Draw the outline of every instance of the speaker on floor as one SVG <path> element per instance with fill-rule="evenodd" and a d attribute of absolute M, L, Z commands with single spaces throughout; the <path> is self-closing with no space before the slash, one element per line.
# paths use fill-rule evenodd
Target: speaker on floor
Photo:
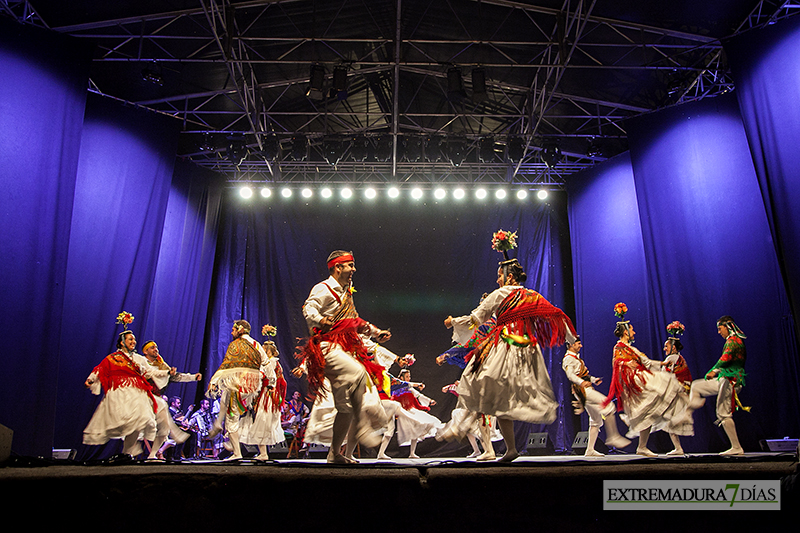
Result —
<path fill-rule="evenodd" d="M 527 444 L 527 455 L 554 455 L 554 447 L 549 437 L 549 433 L 533 433 L 529 433 Z"/>
<path fill-rule="evenodd" d="M 582 455 L 585 453 L 588 445 L 588 431 L 579 431 L 576 435 L 572 445 L 572 450 L 573 454 Z M 607 453 L 608 449 L 600 437 L 598 437 L 595 444 L 595 450 L 601 453 Z"/>

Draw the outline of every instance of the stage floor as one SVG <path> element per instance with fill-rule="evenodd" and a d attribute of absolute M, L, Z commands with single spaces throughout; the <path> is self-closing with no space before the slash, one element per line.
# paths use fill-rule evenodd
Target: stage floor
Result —
<path fill-rule="evenodd" d="M 507 528 L 540 529 L 547 531 L 616 531 L 644 520 L 648 531 L 674 531 L 702 523 L 703 531 L 721 531 L 744 527 L 777 528 L 789 520 L 796 523 L 799 488 L 794 487 L 798 464 L 795 454 L 750 453 L 735 458 L 708 454 L 646 458 L 634 455 L 608 455 L 604 457 L 560 456 L 523 456 L 509 464 L 458 458 L 396 459 L 390 462 L 364 458 L 359 465 L 327 465 L 323 459 L 279 459 L 272 461 L 185 461 L 181 463 L 143 463 L 107 466 L 50 462 L 37 466 L 0 468 L 0 486 L 9 523 L 18 515 L 33 524 L 59 526 L 76 524 L 115 531 L 130 531 L 157 526 L 179 531 L 225 527 L 240 529 L 303 531 L 476 531 L 489 532 Z M 603 511 L 603 480 L 678 480 L 781 480 L 781 511 Z"/>

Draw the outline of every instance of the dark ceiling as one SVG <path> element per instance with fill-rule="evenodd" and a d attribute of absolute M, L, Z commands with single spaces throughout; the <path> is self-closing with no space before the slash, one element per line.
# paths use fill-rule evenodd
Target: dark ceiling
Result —
<path fill-rule="evenodd" d="M 89 90 L 173 116 L 183 124 L 178 156 L 226 174 L 230 181 L 257 180 L 307 182 L 467 181 L 561 185 L 568 175 L 627 150 L 625 119 L 684 102 L 717 95 L 734 89 L 721 43 L 725 38 L 795 13 L 794 2 L 743 0 L 601 0 L 597 1 L 413 0 L 134 0 L 32 0 L 28 2 L 0 0 L 0 13 L 96 43 Z M 313 68 L 318 72 L 322 84 L 309 91 Z"/>

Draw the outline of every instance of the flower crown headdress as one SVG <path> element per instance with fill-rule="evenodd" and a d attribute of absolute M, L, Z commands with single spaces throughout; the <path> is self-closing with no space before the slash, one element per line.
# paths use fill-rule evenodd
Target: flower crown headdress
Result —
<path fill-rule="evenodd" d="M 508 251 L 517 247 L 517 232 L 511 232 L 501 229 L 492 234 L 492 249 L 499 252 L 503 253 L 505 261 L 509 261 Z"/>
<path fill-rule="evenodd" d="M 670 336 L 669 339 L 672 340 L 679 340 L 679 337 L 684 334 L 685 330 L 685 326 L 677 320 L 673 321 L 667 325 L 666 329 Z"/>

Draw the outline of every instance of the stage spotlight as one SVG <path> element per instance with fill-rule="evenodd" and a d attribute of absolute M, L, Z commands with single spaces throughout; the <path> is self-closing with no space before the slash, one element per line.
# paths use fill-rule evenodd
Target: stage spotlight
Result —
<path fill-rule="evenodd" d="M 297 161 L 301 161 L 305 160 L 307 156 L 308 146 L 308 142 L 307 138 L 303 135 L 294 135 L 291 140 L 291 145 L 290 156 L 292 160 Z"/>
<path fill-rule="evenodd" d="M 506 197 L 506 193 L 505 189 L 497 189 L 495 192 L 495 197 L 500 200 L 505 199 Z"/>
<path fill-rule="evenodd" d="M 411 190 L 411 195 L 413 199 L 417 200 L 421 199 L 423 195 L 423 191 L 419 188 L 415 188 Z"/>
<path fill-rule="evenodd" d="M 342 189 L 341 189 L 340 193 L 341 197 L 345 199 L 349 199 L 351 198 L 353 194 L 351 189 L 346 187 Z"/>
<path fill-rule="evenodd" d="M 378 161 L 387 161 L 391 159 L 393 154 L 393 139 L 391 135 L 387 134 L 384 134 L 377 137 L 375 143 L 375 149 L 374 153 L 375 157 Z"/>
<path fill-rule="evenodd" d="M 437 188 L 434 192 L 434 196 L 437 200 L 441 200 L 445 198 L 446 197 L 446 193 L 445 189 L 441 188 Z"/>
<path fill-rule="evenodd" d="M 335 96 L 339 101 L 346 100 L 348 96 L 347 85 L 347 67 L 339 65 L 335 67 L 333 71 L 332 86 L 330 93 L 331 98 Z"/>
<path fill-rule="evenodd" d="M 323 156 L 328 163 L 335 166 L 341 159 L 347 148 L 344 142 L 339 137 L 327 137 L 323 139 Z"/>
<path fill-rule="evenodd" d="M 527 198 L 528 194 L 529 193 L 525 190 L 518 190 L 516 194 L 516 196 L 519 200 L 523 200 Z"/>
<path fill-rule="evenodd" d="M 485 199 L 487 195 L 487 191 L 482 188 L 480 188 L 475 191 L 475 197 L 480 200 Z"/>
<path fill-rule="evenodd" d="M 510 162 L 517 163 L 523 159 L 525 150 L 525 146 L 523 138 L 518 136 L 513 136 L 508 138 L 507 145 L 507 157 Z"/>
<path fill-rule="evenodd" d="M 260 191 L 261 196 L 264 198 L 270 198 L 272 194 L 272 192 L 270 188 L 266 187 L 262 187 Z"/>
<path fill-rule="evenodd" d="M 365 189 L 364 194 L 364 196 L 368 199 L 372 199 L 376 198 L 377 194 L 376 190 L 375 189 L 370 187 L 370 188 Z"/>
<path fill-rule="evenodd" d="M 207 152 L 205 153 L 215 152 L 216 148 L 213 137 L 209 132 L 204 132 L 203 135 L 202 140 L 198 147 L 201 152 Z"/>
<path fill-rule="evenodd" d="M 309 188 L 304 188 L 303 190 L 302 188 L 301 195 L 305 198 L 311 198 L 313 194 L 313 191 Z"/>
<path fill-rule="evenodd" d="M 541 200 L 543 200 L 547 198 L 548 197 L 548 193 L 546 190 L 542 189 L 537 192 L 537 197 Z"/>
<path fill-rule="evenodd" d="M 460 166 L 466 158 L 468 148 L 467 145 L 466 139 L 462 137 L 455 137 L 457 138 L 450 139 L 447 144 L 448 158 L 453 166 Z"/>
<path fill-rule="evenodd" d="M 447 72 L 448 91 L 447 94 L 448 100 L 454 103 L 459 103 L 466 98 L 466 94 L 464 90 L 462 76 L 460 69 L 457 67 L 451 67 Z"/>
<path fill-rule="evenodd" d="M 422 150 L 423 142 L 422 137 L 415 135 L 403 136 L 403 155 L 405 159 L 411 162 L 416 162 L 420 160 L 422 156 Z"/>
<path fill-rule="evenodd" d="M 322 100 L 323 96 L 324 83 L 325 79 L 325 69 L 323 65 L 315 64 L 310 67 L 309 84 L 306 95 L 308 97 L 315 100 Z"/>
<path fill-rule="evenodd" d="M 446 140 L 444 136 L 438 135 L 429 136 L 425 141 L 425 157 L 428 161 L 433 162 L 444 160 L 446 159 Z"/>
<path fill-rule="evenodd" d="M 464 198 L 465 197 L 465 193 L 464 189 L 460 188 L 456 188 L 453 192 L 453 197 L 458 200 L 460 200 Z"/>
<path fill-rule="evenodd" d="M 248 154 L 248 149 L 245 143 L 244 137 L 237 137 L 228 137 L 228 145 L 226 151 L 226 156 L 229 161 L 238 167 Z"/>
<path fill-rule="evenodd" d="M 479 140 L 478 145 L 478 151 L 480 160 L 485 163 L 491 163 L 496 161 L 496 153 L 495 148 L 496 144 L 493 137 L 484 137 Z"/>
<path fill-rule="evenodd" d="M 541 157 L 544 162 L 549 168 L 553 168 L 560 162 L 563 156 L 560 149 L 555 142 L 547 142 L 544 146 L 541 152 Z"/>
<path fill-rule="evenodd" d="M 333 194 L 331 189 L 326 187 L 321 190 L 320 193 L 323 198 L 330 198 L 332 195 Z"/>
<path fill-rule="evenodd" d="M 242 186 L 244 187 L 241 187 L 239 192 L 242 198 L 248 199 L 252 197 L 253 195 L 253 191 L 251 187 L 247 186 Z"/>
<path fill-rule="evenodd" d="M 280 145 L 278 140 L 275 135 L 270 134 L 263 139 L 262 144 L 262 153 L 264 158 L 269 161 L 275 161 L 279 157 L 280 149 Z"/>
<path fill-rule="evenodd" d="M 387 195 L 391 198 L 396 198 L 399 196 L 400 192 L 398 188 L 396 187 L 390 187 L 387 191 Z"/>
<path fill-rule="evenodd" d="M 350 155 L 353 160 L 358 162 L 362 162 L 366 160 L 369 154 L 368 145 L 369 147 L 369 142 L 367 138 L 361 135 L 351 138 Z"/>
<path fill-rule="evenodd" d="M 281 196 L 285 198 L 290 198 L 292 195 L 292 190 L 289 188 L 283 188 L 281 191 Z"/>
<path fill-rule="evenodd" d="M 486 101 L 488 97 L 486 90 L 486 73 L 483 67 L 472 69 L 472 99 L 475 104 Z"/>
<path fill-rule="evenodd" d="M 590 139 L 586 154 L 590 158 L 601 158 L 604 154 L 594 138 Z"/>
<path fill-rule="evenodd" d="M 141 73 L 143 80 L 157 85 L 162 86 L 163 84 L 162 68 L 155 60 L 151 63 L 147 64 Z"/>

